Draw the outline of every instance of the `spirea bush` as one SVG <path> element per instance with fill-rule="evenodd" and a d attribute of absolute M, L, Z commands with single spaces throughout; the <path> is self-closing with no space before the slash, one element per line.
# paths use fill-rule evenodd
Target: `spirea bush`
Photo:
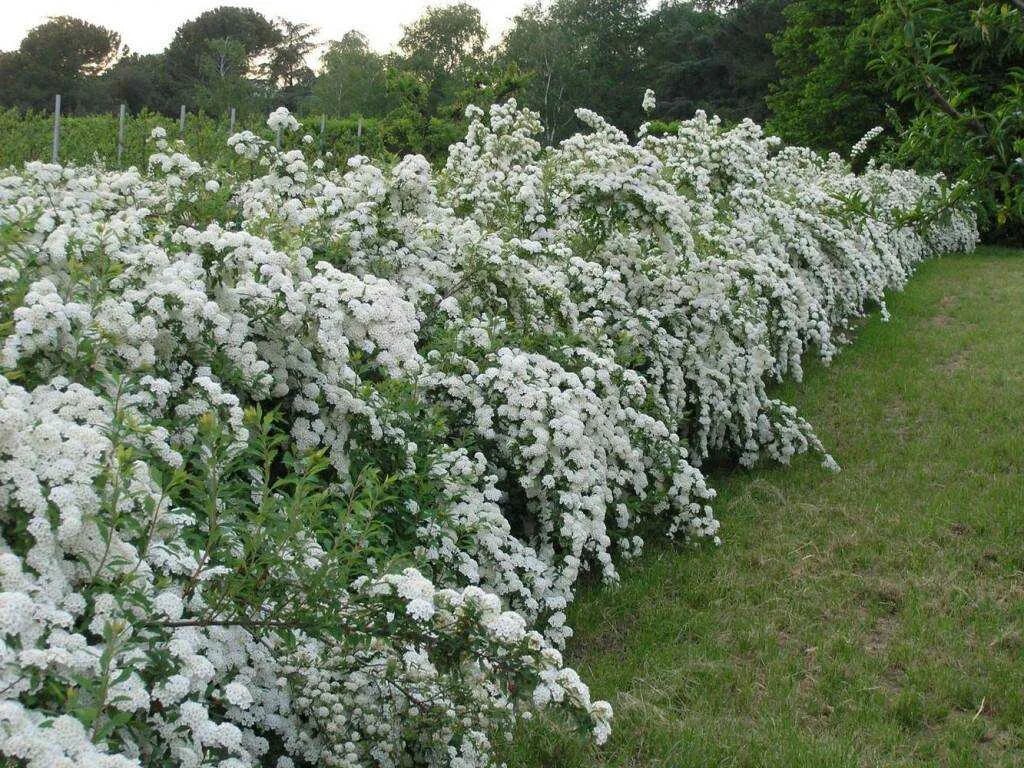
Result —
<path fill-rule="evenodd" d="M 772 381 L 800 374 L 803 355 L 834 356 L 852 320 L 877 305 L 928 255 L 973 247 L 976 221 L 945 180 L 873 165 L 855 176 L 845 159 L 782 146 L 748 121 L 728 130 L 701 113 L 668 136 L 629 138 L 590 111 L 578 112 L 589 130 L 545 149 L 537 116 L 510 103 L 469 112 L 470 129 L 438 170 L 416 155 L 385 168 L 354 156 L 343 171 L 327 171 L 292 116 L 278 109 L 267 124 L 285 140 L 247 131 L 230 138 L 232 161 L 204 167 L 156 130 L 147 170 L 30 164 L 0 177 L 0 522 L 0 755 L 28 768 L 320 766 L 490 766 L 494 739 L 537 710 L 558 710 L 601 743 L 609 733 L 611 712 L 561 660 L 566 608 L 585 571 L 614 583 L 617 563 L 641 551 L 641 531 L 717 542 L 718 525 L 701 465 L 708 457 L 783 461 L 808 450 L 836 469 L 806 420 L 769 392 Z"/>

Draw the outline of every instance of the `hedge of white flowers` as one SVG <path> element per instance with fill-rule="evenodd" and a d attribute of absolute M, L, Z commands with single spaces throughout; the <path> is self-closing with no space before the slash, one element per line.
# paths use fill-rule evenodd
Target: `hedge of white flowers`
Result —
<path fill-rule="evenodd" d="M 567 606 L 585 571 L 615 582 L 618 562 L 641 551 L 641 531 L 716 542 L 718 528 L 701 465 L 708 457 L 783 461 L 809 449 L 836 468 L 804 418 L 769 392 L 772 381 L 800 375 L 803 355 L 834 356 L 852 319 L 877 306 L 927 256 L 974 247 L 975 218 L 945 181 L 871 164 L 857 176 L 844 159 L 781 146 L 749 121 L 728 129 L 701 113 L 669 135 L 629 138 L 588 110 L 577 113 L 589 129 L 550 149 L 540 146 L 538 116 L 511 103 L 469 113 L 471 127 L 440 170 L 414 155 L 385 168 L 359 156 L 330 171 L 286 110 L 271 115 L 267 137 L 247 132 L 230 137 L 230 160 L 203 167 L 158 133 L 147 171 L 31 164 L 0 173 L 0 523 L 0 755 L 28 768 L 492 766 L 495 740 L 537 710 L 559 710 L 601 743 L 609 734 L 611 712 L 562 661 Z"/>

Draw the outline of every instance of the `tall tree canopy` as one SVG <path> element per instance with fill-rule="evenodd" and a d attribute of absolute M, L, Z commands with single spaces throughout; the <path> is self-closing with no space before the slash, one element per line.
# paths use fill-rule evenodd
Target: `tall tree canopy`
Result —
<path fill-rule="evenodd" d="M 699 108 L 735 120 L 747 117 L 762 122 L 768 114 L 765 96 L 777 73 L 770 38 L 782 29 L 784 19 L 782 13 L 787 0 L 733 0 L 727 3 L 664 2 L 649 18 L 646 24 L 644 52 L 648 64 L 647 79 L 658 95 L 658 116 L 668 118 L 688 118 Z"/>
<path fill-rule="evenodd" d="M 793 0 L 784 11 L 786 26 L 774 44 L 780 77 L 767 101 L 774 115 L 769 126 L 789 141 L 828 150 L 846 150 L 871 128 L 884 122 L 887 107 L 895 103 L 881 81 L 868 71 L 873 54 L 866 31 L 867 22 L 879 9 L 879 0 Z"/>
<path fill-rule="evenodd" d="M 553 138 L 567 134 L 574 124 L 573 111 L 582 106 L 593 108 L 624 128 L 636 127 L 640 119 L 639 104 L 646 86 L 642 41 L 646 4 L 641 0 L 556 0 L 549 6 L 529 5 L 514 21 L 503 42 L 502 55 L 504 61 L 533 76 L 524 93 L 526 103 L 540 110 Z"/>
<path fill-rule="evenodd" d="M 319 73 L 312 87 L 311 107 L 316 111 L 338 115 L 360 114 L 365 115 L 375 115 L 384 114 L 388 108 L 387 76 L 384 56 L 372 50 L 366 37 L 358 31 L 353 30 L 348 32 L 339 40 L 329 42 L 321 59 Z"/>
<path fill-rule="evenodd" d="M 982 225 L 994 236 L 1020 240 L 1024 235 L 1024 69 L 1024 3 L 1019 0 L 945 0 L 796 0 L 786 9 L 787 27 L 776 43 L 781 78 L 768 102 L 775 114 L 769 126 L 789 141 L 825 149 L 845 150 L 874 125 L 889 128 L 885 157 L 929 171 L 940 170 L 971 181 L 981 204 Z"/>
<path fill-rule="evenodd" d="M 99 97 L 94 87 L 96 78 L 113 64 L 122 53 L 120 34 L 103 27 L 69 16 L 58 16 L 50 19 L 29 31 L 17 50 L 0 56 L 0 89 L 6 102 L 19 107 L 44 109 L 51 106 L 54 94 L 61 94 L 66 109 L 85 111 L 97 108 Z"/>
<path fill-rule="evenodd" d="M 201 106 L 210 110 L 219 111 L 225 107 L 226 100 L 250 98 L 255 95 L 249 78 L 257 74 L 256 60 L 282 41 L 281 32 L 261 14 L 250 8 L 223 6 L 206 12 L 179 27 L 165 53 L 166 71 L 181 94 L 182 102 L 187 101 L 190 94 L 198 93 Z"/>
<path fill-rule="evenodd" d="M 313 75 L 306 59 L 317 47 L 315 39 L 320 30 L 310 24 L 291 22 L 283 18 L 277 20 L 275 25 L 280 35 L 280 40 L 270 49 L 269 58 L 264 67 L 266 73 L 271 81 L 286 88 L 291 87 Z"/>
<path fill-rule="evenodd" d="M 469 63 L 478 61 L 484 54 L 486 39 L 486 30 L 483 26 L 479 10 L 467 3 L 458 3 L 453 5 L 429 8 L 419 19 L 403 28 L 403 35 L 399 43 L 399 48 L 406 58 L 407 64 L 414 69 L 452 74 Z"/>
<path fill-rule="evenodd" d="M 870 67 L 885 89 L 904 106 L 905 119 L 894 126 L 900 133 L 896 154 L 898 161 L 930 169 L 938 168 L 958 177 L 973 179 L 982 203 L 983 223 L 993 228 L 993 235 L 1018 241 L 1024 240 L 1024 2 L 1007 3 L 996 0 L 948 0 L 939 4 L 917 0 L 881 0 L 879 12 L 865 25 L 874 56 Z"/>
<path fill-rule="evenodd" d="M 458 3 L 450 6 L 428 8 L 419 19 L 403 28 L 403 35 L 399 43 L 400 59 L 397 66 L 415 73 L 421 77 L 428 90 L 427 107 L 433 114 L 441 102 L 454 96 L 456 92 L 473 80 L 478 69 L 486 65 L 486 51 L 485 46 L 487 34 L 478 9 L 466 3 Z"/>
<path fill-rule="evenodd" d="M 133 53 L 128 53 L 117 61 L 103 76 L 109 95 L 109 99 L 112 104 L 125 104 L 134 113 L 146 108 L 159 112 L 168 113 L 177 108 L 176 98 L 176 90 L 167 74 L 164 53 L 142 55 Z"/>
<path fill-rule="evenodd" d="M 500 55 L 502 61 L 527 73 L 529 78 L 522 97 L 526 105 L 538 111 L 551 141 L 557 136 L 566 134 L 572 122 L 573 94 L 569 92 L 572 62 L 567 59 L 569 44 L 564 30 L 552 22 L 549 14 L 539 2 L 526 7 L 516 18 L 504 38 Z"/>

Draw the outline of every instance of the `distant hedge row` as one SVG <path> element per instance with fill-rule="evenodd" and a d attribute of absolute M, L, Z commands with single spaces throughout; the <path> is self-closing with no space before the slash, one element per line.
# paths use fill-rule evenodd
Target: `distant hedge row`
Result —
<path fill-rule="evenodd" d="M 343 158 L 360 153 L 377 159 L 416 153 L 432 159 L 440 156 L 465 130 L 460 121 L 404 115 L 362 119 L 361 134 L 359 117 L 327 118 L 321 138 L 321 116 L 311 115 L 303 119 L 303 129 L 323 144 L 323 149 Z M 156 113 L 144 111 L 126 119 L 122 166 L 144 166 L 152 150 L 145 142 L 154 127 L 163 125 L 170 138 L 183 138 L 189 156 L 208 163 L 225 151 L 230 124 L 226 118 L 212 118 L 203 114 L 187 115 L 184 133 L 180 132 L 178 120 Z M 60 161 L 66 164 L 100 163 L 111 167 L 117 164 L 118 116 L 112 115 L 66 116 L 61 118 Z M 33 160 L 49 161 L 51 157 L 53 113 L 9 109 L 0 112 L 0 168 Z M 246 130 L 265 131 L 263 120 L 253 117 L 236 120 L 235 131 Z"/>

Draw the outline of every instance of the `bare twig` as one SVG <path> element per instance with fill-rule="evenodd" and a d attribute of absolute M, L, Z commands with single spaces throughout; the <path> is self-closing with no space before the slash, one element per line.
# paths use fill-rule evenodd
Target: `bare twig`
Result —
<path fill-rule="evenodd" d="M 978 719 L 978 718 L 982 713 L 985 707 L 986 699 L 987 698 L 983 697 L 982 701 L 977 711 L 972 719 L 972 723 L 973 722 Z"/>

